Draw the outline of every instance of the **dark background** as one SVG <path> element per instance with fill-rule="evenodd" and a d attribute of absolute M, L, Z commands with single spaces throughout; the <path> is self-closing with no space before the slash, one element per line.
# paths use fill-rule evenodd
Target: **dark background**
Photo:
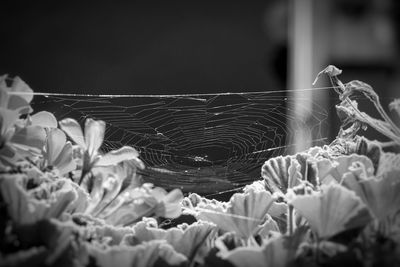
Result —
<path fill-rule="evenodd" d="M 0 44 L 0 72 L 19 76 L 38 92 L 89 93 L 165 94 L 251 91 L 284 88 L 286 79 L 286 53 L 285 46 L 276 41 L 278 33 L 285 34 L 286 25 L 277 19 L 273 31 L 265 25 L 269 18 L 270 4 L 266 1 L 208 1 L 173 1 L 157 2 L 149 1 L 127 2 L 114 2 L 96 1 L 91 3 L 41 2 L 23 3 L 16 1 L 3 6 L 0 17 L 0 33 L 2 37 Z"/>

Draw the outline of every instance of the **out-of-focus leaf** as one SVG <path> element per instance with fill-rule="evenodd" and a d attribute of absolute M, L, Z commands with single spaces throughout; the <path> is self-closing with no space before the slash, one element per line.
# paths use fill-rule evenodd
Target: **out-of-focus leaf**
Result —
<path fill-rule="evenodd" d="M 34 125 L 44 127 L 53 128 L 57 128 L 57 121 L 55 117 L 52 113 L 45 111 L 41 111 L 39 112 L 34 114 L 30 116 L 31 124 Z"/>
<path fill-rule="evenodd" d="M 76 199 L 76 194 L 71 185 L 69 180 L 63 179 L 55 180 L 57 181 L 42 184 L 33 190 L 27 191 L 24 187 L 27 177 L 22 174 L 10 175 L 3 175 L 0 179 L 0 188 L 4 201 L 7 205 L 8 213 L 15 223 L 20 224 L 28 224 L 36 222 L 43 219 L 52 218 L 59 218 L 66 209 L 70 203 Z"/>
<path fill-rule="evenodd" d="M 169 265 L 178 265 L 187 261 L 185 256 L 175 251 L 174 250 L 171 245 L 162 240 L 154 240 L 132 247 L 128 246 L 110 247 L 105 249 L 101 249 L 91 245 L 87 245 L 89 254 L 94 258 L 97 266 L 102 267 L 133 267 L 131 266 L 140 267 L 152 267 L 159 257 L 163 258 Z"/>
<path fill-rule="evenodd" d="M 382 152 L 382 148 L 375 142 L 369 140 L 364 137 L 357 137 L 356 140 L 354 149 L 350 152 L 360 155 L 364 155 L 368 157 L 371 161 L 373 164 L 374 169 L 376 174 L 381 163 Z M 346 142 L 349 143 L 351 142 Z"/>
<path fill-rule="evenodd" d="M 389 109 L 396 112 L 399 117 L 400 117 L 400 98 L 396 99 L 394 99 L 389 105 Z"/>
<path fill-rule="evenodd" d="M 172 245 L 176 251 L 184 255 L 189 259 L 193 259 L 197 253 L 201 250 L 202 255 L 207 254 L 210 247 L 205 246 L 210 238 L 211 232 L 216 228 L 215 225 L 205 222 L 197 222 L 191 225 L 181 225 L 177 227 L 166 230 L 150 227 L 144 222 L 138 222 L 133 228 L 135 232 L 132 236 L 126 237 L 125 242 L 130 245 L 136 245 L 153 240 L 166 240 L 168 244 Z"/>
<path fill-rule="evenodd" d="M 152 196 L 156 199 L 158 203 L 155 209 L 155 214 L 158 216 L 168 218 L 176 218 L 180 216 L 181 214 L 181 202 L 183 198 L 183 194 L 181 190 L 177 189 L 175 189 L 167 193 L 167 192 L 157 196 L 154 194 L 162 188 L 156 188 L 151 191 Z"/>
<path fill-rule="evenodd" d="M 380 176 L 384 175 L 387 171 L 390 171 L 394 169 L 400 169 L 400 154 L 390 153 L 392 152 L 388 152 L 386 153 L 381 153 L 381 156 L 379 161 L 379 165 L 378 169 L 376 173 L 376 176 Z"/>
<path fill-rule="evenodd" d="M 87 149 L 87 145 L 86 145 L 81 127 L 79 124 L 76 120 L 69 118 L 67 118 L 60 121 L 59 120 L 59 125 L 62 130 L 78 145 L 84 149 L 86 150 Z"/>
<path fill-rule="evenodd" d="M 353 165 L 349 172 L 344 175 L 343 181 L 343 185 L 352 190 L 362 199 L 376 218 L 383 221 L 386 217 L 394 214 L 400 210 L 400 169 L 395 169 L 387 171 L 385 174 L 378 178 L 369 175 L 362 163 L 358 163 L 357 165 Z"/>
<path fill-rule="evenodd" d="M 96 225 L 95 223 L 87 224 L 83 227 L 81 231 L 83 236 L 86 240 L 91 242 L 95 242 L 102 245 L 113 246 L 124 245 L 123 241 L 127 235 L 134 235 L 134 230 L 130 227 L 117 227 L 110 225 L 106 224 L 100 225 Z M 83 221 L 87 222 L 87 218 L 80 217 Z M 77 217 L 74 217 L 76 221 Z"/>
<path fill-rule="evenodd" d="M 332 159 L 319 159 L 316 163 L 317 168 L 318 172 L 318 176 L 322 184 L 330 184 L 331 182 L 336 183 L 340 183 L 344 174 L 349 171 L 349 167 L 350 168 L 354 162 L 363 162 L 367 172 L 372 175 L 374 172 L 374 168 L 371 161 L 368 157 L 355 154 L 351 154 L 353 155 L 348 155 L 342 156 Z"/>
<path fill-rule="evenodd" d="M 45 247 L 41 246 L 42 247 L 33 247 L 29 249 L 25 250 L 21 250 L 15 253 L 10 254 L 4 256 L 0 255 L 0 266 L 9 267 L 23 267 L 25 266 L 40 267 L 44 265 L 44 260 L 47 253 L 47 251 Z"/>
<path fill-rule="evenodd" d="M 211 204 L 202 205 L 200 204 L 196 209 L 198 212 L 197 218 L 215 223 L 218 227 L 227 232 L 232 231 L 236 232 L 242 238 L 247 239 L 258 233 L 262 228 L 261 224 L 265 222 L 267 213 L 274 202 L 272 195 L 266 191 L 260 192 L 249 191 L 249 192 L 240 194 L 238 193 L 234 194 L 230 200 L 227 208 L 225 209 L 220 206 L 210 205 Z"/>
<path fill-rule="evenodd" d="M 40 266 L 82 266 L 88 264 L 88 256 L 86 250 L 81 241 L 79 234 L 79 230 L 70 222 L 62 222 L 52 219 L 48 220 L 40 220 L 31 224 L 18 225 L 15 230 L 21 247 L 43 247 L 46 249 L 44 255 L 42 255 Z"/>
<path fill-rule="evenodd" d="M 322 184 L 322 191 L 314 192 L 309 195 L 293 195 L 289 202 L 300 214 L 306 218 L 310 225 L 312 230 L 321 238 L 328 238 L 346 230 L 362 227 L 369 223 L 371 219 L 370 213 L 367 207 L 355 193 L 337 184 L 331 184 L 327 186 Z"/>
<path fill-rule="evenodd" d="M 223 259 L 227 260 L 232 263 L 237 267 L 246 267 L 250 266 L 255 267 L 263 267 L 267 266 L 282 267 L 288 266 L 288 263 L 292 260 L 292 256 L 290 252 L 285 245 L 285 240 L 282 236 L 275 238 L 271 239 L 262 246 L 260 247 L 241 247 L 228 251 L 219 254 Z"/>
<path fill-rule="evenodd" d="M 139 153 L 132 147 L 126 146 L 124 146 L 119 149 L 111 151 L 104 155 L 100 157 L 100 158 L 96 163 L 97 166 L 104 166 L 115 165 L 123 161 L 130 160 L 138 157 Z"/>

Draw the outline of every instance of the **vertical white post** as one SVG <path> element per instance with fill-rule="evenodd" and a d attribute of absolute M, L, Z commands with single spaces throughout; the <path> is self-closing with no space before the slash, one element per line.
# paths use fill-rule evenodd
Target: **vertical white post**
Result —
<path fill-rule="evenodd" d="M 289 115 L 295 119 L 291 119 L 291 125 L 288 125 L 292 134 L 290 137 L 290 144 L 294 144 L 290 148 L 292 153 L 298 152 L 307 149 L 312 143 L 312 134 L 307 124 L 302 127 L 295 122 L 301 121 L 304 122 L 308 121 L 312 112 L 313 94 L 312 90 L 300 90 L 298 89 L 310 88 L 314 78 L 313 53 L 313 0 L 291 0 L 291 6 L 289 36 L 290 45 L 289 78 L 290 89 L 289 96 L 293 101 L 290 102 L 289 111 Z"/>

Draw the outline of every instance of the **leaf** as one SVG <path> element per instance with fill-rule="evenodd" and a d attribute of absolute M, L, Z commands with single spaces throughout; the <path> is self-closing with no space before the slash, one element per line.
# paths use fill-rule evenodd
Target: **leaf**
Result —
<path fill-rule="evenodd" d="M 15 233 L 17 234 L 21 247 L 31 247 L 36 246 L 45 247 L 45 252 L 42 257 L 40 266 L 85 266 L 88 262 L 88 256 L 85 248 L 82 243 L 79 242 L 79 229 L 77 229 L 75 225 L 70 222 L 62 222 L 52 219 L 50 220 L 40 220 L 31 224 L 17 225 L 15 228 Z"/>
<path fill-rule="evenodd" d="M 224 231 L 235 231 L 240 237 L 247 239 L 258 233 L 262 228 L 261 224 L 265 222 L 267 213 L 274 201 L 270 192 L 264 191 L 260 192 L 250 191 L 242 194 L 237 193 L 232 196 L 226 209 L 219 206 L 207 204 L 203 205 L 200 203 L 196 209 L 199 213 L 197 214 L 198 219 L 209 221 L 214 223 Z"/>
<path fill-rule="evenodd" d="M 396 98 L 398 99 L 394 99 L 389 105 L 389 109 L 392 111 L 395 111 L 400 118 L 400 98 Z"/>
<path fill-rule="evenodd" d="M 374 173 L 374 169 L 373 165 L 371 161 L 368 157 L 355 154 L 350 155 L 340 156 L 333 159 L 321 159 L 316 162 L 318 172 L 318 176 L 321 183 L 327 185 L 332 182 L 337 183 L 341 183 L 343 175 L 347 172 L 354 162 L 362 162 L 366 168 L 366 171 L 372 175 Z"/>
<path fill-rule="evenodd" d="M 326 74 L 330 76 L 330 77 L 334 77 L 340 75 L 342 72 L 343 71 L 339 69 L 333 65 L 330 65 L 325 68 L 325 69 L 318 73 L 312 85 L 315 85 L 321 75 Z"/>
<path fill-rule="evenodd" d="M 256 267 L 266 267 L 264 266 L 283 267 L 288 266 L 288 264 L 292 258 L 289 250 L 285 246 L 285 240 L 282 236 L 272 239 L 267 242 L 261 247 L 240 247 L 224 253 L 220 253 L 220 255 L 223 259 L 227 260 L 232 263 L 237 267 L 245 267 L 249 266 Z"/>
<path fill-rule="evenodd" d="M 262 168 L 261 174 L 264 179 L 266 188 L 272 193 L 279 192 L 286 193 L 287 189 L 295 185 L 299 184 L 302 178 L 300 171 L 301 165 L 291 156 L 287 156 L 283 157 L 279 155 L 278 157 L 272 158 L 265 162 Z"/>
<path fill-rule="evenodd" d="M 313 193 L 309 195 L 298 195 L 289 200 L 289 204 L 293 205 L 296 211 L 306 218 L 310 225 L 312 230 L 321 238 L 328 238 L 346 230 L 362 227 L 366 225 L 371 220 L 371 216 L 366 206 L 358 196 L 352 191 L 337 184 L 331 184 L 327 186 L 322 184 L 322 191 Z"/>
<path fill-rule="evenodd" d="M 169 265 L 178 265 L 183 263 L 187 260 L 185 256 L 176 252 L 172 247 L 164 241 L 158 240 L 152 240 L 154 241 L 147 242 L 143 244 L 132 247 L 126 246 L 116 246 L 103 249 L 98 248 L 92 245 L 87 245 L 89 254 L 95 259 L 96 263 L 99 267 L 112 267 L 116 266 L 121 267 L 129 267 L 133 266 L 138 267 L 152 267 L 159 257 L 163 258 Z"/>
<path fill-rule="evenodd" d="M 374 216 L 381 221 L 387 217 L 396 214 L 400 209 L 400 179 L 399 181 L 400 173 L 400 169 L 387 171 L 385 174 L 378 178 L 370 175 L 365 169 L 365 167 L 361 162 L 351 168 L 349 172 L 344 175 L 343 181 L 343 185 L 352 190 L 359 196 L 368 207 Z"/>
<path fill-rule="evenodd" d="M 381 153 L 380 157 L 379 164 L 378 168 L 376 172 L 376 176 L 380 176 L 385 174 L 388 170 L 389 171 L 396 169 L 400 169 L 400 154 L 390 153 L 392 152 L 389 152 L 385 153 Z"/>
<path fill-rule="evenodd" d="M 24 187 L 28 178 L 24 175 L 13 175 L 2 175 L 0 179 L 0 188 L 3 199 L 7 206 L 8 212 L 15 223 L 20 224 L 27 224 L 36 222 L 43 219 L 52 218 L 59 218 L 67 208 L 76 198 L 76 194 L 71 185 L 69 180 L 61 179 L 51 182 L 41 184 L 40 187 L 33 189 L 35 190 L 27 191 Z M 37 196 L 42 196 L 39 198 L 35 197 Z"/>
<path fill-rule="evenodd" d="M 181 202 L 183 198 L 183 194 L 181 190 L 179 189 L 174 189 L 162 197 L 155 197 L 158 201 L 157 207 L 155 209 L 155 214 L 158 216 L 166 218 L 176 218 L 180 216 L 181 214 Z M 156 188 L 151 192 L 154 197 L 153 192 L 155 192 L 157 188 Z"/>
<path fill-rule="evenodd" d="M 86 151 L 87 147 L 84 139 L 82 130 L 79 124 L 76 120 L 69 118 L 67 118 L 60 121 L 59 120 L 59 125 L 62 130 L 78 145 Z"/>
<path fill-rule="evenodd" d="M 130 236 L 134 234 L 134 230 L 130 227 L 116 227 L 108 224 L 100 225 L 87 226 L 82 229 L 82 233 L 85 239 L 93 243 L 95 240 L 98 244 L 111 246 L 126 245 L 124 242 L 126 236 Z"/>
<path fill-rule="evenodd" d="M 57 121 L 53 114 L 49 112 L 45 111 L 40 111 L 42 112 L 34 113 L 36 114 L 30 116 L 30 118 L 32 125 L 51 128 L 57 128 Z"/>
<path fill-rule="evenodd" d="M 0 266 L 15 266 L 15 267 L 19 266 L 23 266 L 40 267 L 44 265 L 44 260 L 47 253 L 47 251 L 45 247 L 41 246 L 39 247 L 33 247 L 28 249 L 22 250 L 20 250 L 14 253 L 6 255 L 7 256 L 0 256 Z"/>
<path fill-rule="evenodd" d="M 115 165 L 123 161 L 130 160 L 138 157 L 139 155 L 137 151 L 132 147 L 126 146 L 124 146 L 116 150 L 111 151 L 104 155 L 96 162 L 96 166 L 104 166 Z"/>
<path fill-rule="evenodd" d="M 192 259 L 200 250 L 203 255 L 207 253 L 210 248 L 205 247 L 207 238 L 209 239 L 211 232 L 216 228 L 215 225 L 205 222 L 197 222 L 190 225 L 181 225 L 175 228 L 172 228 L 167 230 L 150 227 L 144 222 L 138 222 L 133 228 L 135 232 L 132 236 L 127 237 L 125 240 L 129 245 L 136 245 L 153 240 L 166 240 L 168 244 L 172 245 L 175 251 L 184 255 L 189 259 Z"/>

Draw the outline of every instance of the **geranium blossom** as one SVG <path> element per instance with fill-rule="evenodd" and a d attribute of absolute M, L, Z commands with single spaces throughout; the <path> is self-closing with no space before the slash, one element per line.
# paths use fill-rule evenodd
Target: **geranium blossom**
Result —
<path fill-rule="evenodd" d="M 138 158 L 139 154 L 134 148 L 128 146 L 124 146 L 117 150 L 111 151 L 103 156 L 99 150 L 104 140 L 105 126 L 105 122 L 100 120 L 95 120 L 88 118 L 85 123 L 84 132 L 82 130 L 79 124 L 75 119 L 68 118 L 58 122 L 61 128 L 83 151 L 83 164 L 81 177 L 79 183 L 81 183 L 83 178 L 96 166 L 104 166 L 115 165 L 120 162 L 134 158 Z"/>

